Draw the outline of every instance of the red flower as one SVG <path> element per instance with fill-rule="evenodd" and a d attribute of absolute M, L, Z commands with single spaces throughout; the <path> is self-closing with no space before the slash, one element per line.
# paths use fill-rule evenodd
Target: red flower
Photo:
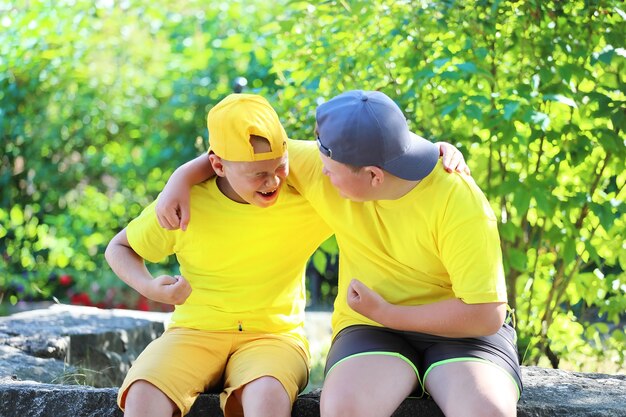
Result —
<path fill-rule="evenodd" d="M 71 303 L 75 305 L 79 305 L 90 306 L 93 304 L 88 294 L 84 293 L 78 293 L 71 296 Z"/>
<path fill-rule="evenodd" d="M 148 311 L 150 310 L 150 306 L 146 297 L 141 296 L 138 301 L 137 304 L 136 308 L 139 310 L 144 311 Z"/>
<path fill-rule="evenodd" d="M 63 286 L 68 286 L 72 284 L 72 277 L 69 275 L 66 274 L 59 276 L 59 283 Z"/>

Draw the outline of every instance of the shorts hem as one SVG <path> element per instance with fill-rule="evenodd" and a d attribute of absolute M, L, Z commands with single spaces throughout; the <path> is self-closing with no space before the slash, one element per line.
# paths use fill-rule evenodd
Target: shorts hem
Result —
<path fill-rule="evenodd" d="M 178 400 L 174 398 L 174 392 L 168 388 L 157 379 L 154 379 L 149 376 L 143 376 L 141 377 L 137 377 L 123 382 L 123 384 L 120 388 L 118 393 L 117 402 L 118 407 L 123 411 L 125 410 L 125 404 L 129 389 L 130 389 L 133 384 L 139 381 L 144 381 L 149 383 L 159 390 L 171 401 L 172 401 L 181 413 L 181 415 L 184 415 L 190 411 L 191 405 L 187 407 Z M 122 402 L 124 403 L 124 407 L 122 406 Z"/>
<path fill-rule="evenodd" d="M 470 357 L 458 357 L 444 360 L 436 362 L 430 365 L 424 374 L 424 383 L 423 387 L 424 393 L 430 395 L 426 390 L 425 385 L 426 379 L 431 370 L 438 366 L 443 365 L 447 363 L 462 362 L 479 362 L 483 363 L 488 364 L 497 368 L 502 372 L 506 374 L 516 388 L 517 395 L 518 401 L 521 397 L 521 390 L 518 383 L 514 377 L 505 369 L 499 365 L 488 360 L 482 358 Z"/>
<path fill-rule="evenodd" d="M 419 384 L 422 389 L 422 393 L 418 398 L 422 398 L 425 392 L 425 387 L 421 380 L 419 372 L 416 366 L 405 356 L 397 352 L 375 351 L 370 352 L 362 352 L 353 354 L 345 357 L 339 360 L 330 367 L 326 373 L 325 378 L 329 375 L 332 370 L 339 364 L 351 358 L 363 356 L 374 355 L 379 355 L 396 357 L 404 361 L 411 366 L 415 373 Z"/>

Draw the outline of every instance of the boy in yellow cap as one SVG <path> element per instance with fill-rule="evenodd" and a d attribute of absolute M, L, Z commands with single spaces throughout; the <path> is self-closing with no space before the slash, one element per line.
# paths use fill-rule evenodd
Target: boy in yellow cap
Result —
<path fill-rule="evenodd" d="M 154 202 L 110 241 L 105 254 L 110 266 L 121 279 L 144 296 L 153 300 L 176 305 L 170 324 L 164 334 L 146 348 L 133 365 L 119 391 L 118 403 L 127 416 L 161 416 L 186 415 L 199 394 L 208 389 L 221 390 L 220 403 L 226 417 L 247 416 L 288 417 L 297 394 L 307 385 L 309 366 L 308 347 L 303 328 L 305 300 L 304 274 L 306 262 L 320 243 L 330 236 L 330 230 L 308 203 L 289 187 L 283 185 L 289 170 L 287 155 L 287 136 L 274 110 L 264 98 L 256 95 L 238 94 L 226 97 L 208 113 L 208 126 L 211 144 L 208 161 L 218 176 L 192 188 L 190 210 L 195 219 L 212 219 L 192 223 L 185 232 L 164 230 L 158 224 Z M 143 261 L 157 262 L 174 253 L 179 263 L 181 275 L 175 277 L 164 275 L 153 277 Z"/>

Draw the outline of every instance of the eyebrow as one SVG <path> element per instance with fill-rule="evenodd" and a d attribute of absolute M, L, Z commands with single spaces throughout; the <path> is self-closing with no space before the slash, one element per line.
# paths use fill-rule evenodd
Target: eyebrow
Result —
<path fill-rule="evenodd" d="M 271 174 L 271 172 L 266 170 L 267 171 L 258 171 L 253 175 L 266 174 Z M 283 163 L 279 165 L 275 168 L 278 169 L 285 168 L 287 165 L 287 163 Z"/>

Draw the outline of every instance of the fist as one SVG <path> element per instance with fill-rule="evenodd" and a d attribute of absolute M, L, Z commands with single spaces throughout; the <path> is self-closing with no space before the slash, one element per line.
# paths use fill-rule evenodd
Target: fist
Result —
<path fill-rule="evenodd" d="M 179 275 L 173 277 L 168 275 L 161 275 L 153 280 L 151 284 L 151 289 L 149 298 L 156 301 L 168 304 L 178 305 L 183 304 L 192 292 L 192 288 L 186 279 Z"/>
<path fill-rule="evenodd" d="M 356 312 L 372 320 L 377 321 L 377 315 L 387 303 L 381 296 L 357 279 L 352 279 L 348 287 L 347 300 L 348 305 Z"/>

